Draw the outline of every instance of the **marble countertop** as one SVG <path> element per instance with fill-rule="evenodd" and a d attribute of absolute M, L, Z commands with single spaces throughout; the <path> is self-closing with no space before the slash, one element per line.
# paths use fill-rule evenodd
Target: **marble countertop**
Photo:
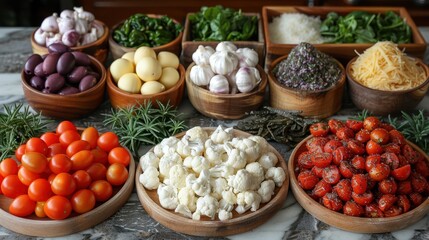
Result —
<path fill-rule="evenodd" d="M 269 221 L 252 231 L 223 238 L 209 238 L 213 239 L 230 239 L 237 240 L 268 239 L 272 240 L 289 239 L 331 239 L 370 240 L 377 239 L 381 240 L 400 239 L 429 239 L 429 214 L 413 225 L 395 232 L 379 234 L 360 234 L 344 231 L 320 222 L 302 208 L 296 201 L 290 190 L 288 196 L 281 210 L 274 215 Z M 202 237 L 195 237 L 175 232 L 163 226 L 150 217 L 143 208 L 134 191 L 127 203 L 115 214 L 103 222 L 87 230 L 67 236 L 62 237 L 57 239 L 187 239 L 207 239 Z M 33 28 L 0 28 L 0 112 L 5 104 L 9 105 L 19 102 L 26 104 L 20 82 L 20 72 L 25 61 L 32 52 L 29 39 Z M 187 126 L 217 126 L 221 124 L 227 126 L 234 126 L 237 121 L 223 121 L 211 119 L 203 116 L 196 111 L 186 98 L 178 109 L 183 115 Z M 93 125 L 101 130 L 105 129 L 100 120 L 103 114 L 110 110 L 110 104 L 107 99 L 91 116 L 74 121 L 76 125 L 81 126 Z M 346 101 L 335 117 L 342 118 L 358 112 L 351 103 Z M 28 236 L 15 233 L 0 226 L 0 239 L 27 239 Z M 281 144 L 271 143 L 287 161 L 292 151 Z M 417 108 L 429 111 L 429 96 L 427 95 Z M 429 27 L 419 28 L 428 43 L 429 41 Z M 424 57 L 425 64 L 429 64 L 429 48 Z M 140 150 L 143 154 L 150 146 Z"/>

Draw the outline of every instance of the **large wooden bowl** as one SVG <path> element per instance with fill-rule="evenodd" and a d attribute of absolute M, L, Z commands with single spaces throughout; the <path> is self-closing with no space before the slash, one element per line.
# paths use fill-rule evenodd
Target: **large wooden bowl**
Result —
<path fill-rule="evenodd" d="M 139 181 L 139 177 L 142 172 L 140 165 L 138 166 L 135 179 L 137 192 L 140 201 L 146 211 L 150 216 L 163 225 L 175 231 L 196 236 L 226 236 L 245 232 L 253 229 L 263 224 L 277 212 L 283 205 L 288 193 L 289 179 L 286 163 L 281 155 L 270 145 L 269 150 L 275 153 L 278 158 L 278 162 L 277 167 L 282 167 L 285 171 L 287 177 L 280 188 L 276 187 L 275 194 L 269 202 L 261 205 L 260 209 L 254 212 L 248 211 L 240 215 L 233 211 L 233 218 L 225 221 L 221 221 L 217 219 L 211 220 L 206 217 L 202 217 L 200 221 L 190 219 L 182 216 L 174 212 L 174 210 L 168 210 L 161 207 L 156 190 L 147 190 Z M 234 130 L 234 135 L 242 137 L 250 136 L 250 134 L 238 130 Z M 216 129 L 214 128 L 203 128 L 210 134 Z M 179 138 L 186 133 L 182 133 L 175 136 Z"/>
<path fill-rule="evenodd" d="M 198 86 L 191 81 L 190 76 L 190 72 L 195 63 L 193 63 L 187 68 L 186 75 L 186 84 L 188 97 L 192 105 L 202 114 L 209 117 L 217 119 L 239 119 L 245 116 L 246 113 L 259 108 L 263 104 L 267 83 L 267 76 L 263 69 L 258 64 L 257 67 L 261 77 L 261 81 L 258 86 L 249 93 L 227 94 L 217 94 L 209 91 L 208 89 Z"/>
<path fill-rule="evenodd" d="M 134 94 L 122 90 L 118 88 L 111 75 L 110 70 L 108 70 L 107 77 L 107 92 L 110 99 L 111 105 L 116 108 L 122 108 L 139 104 L 144 104 L 150 101 L 154 107 L 158 107 L 157 101 L 167 105 L 168 101 L 171 106 L 177 107 L 181 104 L 184 92 L 185 84 L 185 71 L 184 66 L 180 64 L 178 69 L 180 78 L 175 86 L 167 90 L 160 93 L 155 94 L 143 95 L 139 93 Z"/>
<path fill-rule="evenodd" d="M 425 96 L 429 88 L 429 67 L 416 57 L 417 64 L 423 68 L 426 74 L 426 80 L 418 86 L 408 90 L 392 91 L 386 91 L 374 89 L 365 86 L 355 80 L 351 72 L 351 64 L 356 61 L 357 57 L 355 57 L 348 63 L 346 68 L 349 93 L 352 102 L 360 109 L 366 109 L 373 114 L 378 115 L 385 115 L 398 113 L 401 111 L 411 111 L 420 103 Z"/>
<path fill-rule="evenodd" d="M 47 94 L 37 90 L 30 86 L 28 82 L 29 78 L 22 70 L 21 76 L 21 80 L 25 98 L 30 106 L 36 111 L 41 113 L 43 115 L 60 119 L 73 119 L 80 118 L 93 112 L 103 101 L 106 82 L 106 70 L 100 61 L 89 55 L 92 65 L 100 75 L 100 78 L 95 86 L 83 92 L 67 95 L 51 94 Z"/>
<path fill-rule="evenodd" d="M 85 230 L 94 226 L 105 220 L 117 212 L 127 201 L 132 192 L 134 186 L 135 164 L 132 158 L 128 170 L 129 174 L 128 178 L 122 187 L 118 188 L 114 188 L 114 194 L 110 199 L 103 203 L 98 205 L 92 210 L 86 213 L 79 215 L 73 215 L 70 217 L 63 220 L 52 220 L 48 218 L 39 218 L 33 214 L 26 218 L 18 217 L 9 213 L 8 209 L 12 199 L 5 197 L 4 195 L 0 195 L 0 225 L 8 229 L 18 233 L 30 236 L 45 237 L 56 237 L 63 236 L 79 232 Z"/>
<path fill-rule="evenodd" d="M 108 56 L 109 50 L 108 40 L 109 32 L 109 28 L 102 22 L 98 20 L 93 20 L 96 22 L 103 25 L 104 31 L 103 35 L 98 39 L 96 41 L 86 45 L 74 47 L 71 47 L 72 51 L 80 51 L 85 53 L 94 57 L 102 63 L 104 63 L 106 60 Z M 31 38 L 31 44 L 33 52 L 39 54 L 39 55 L 43 55 L 48 53 L 48 50 L 46 46 L 42 46 L 37 43 L 34 39 L 34 35 L 37 29 L 32 33 Z"/>
<path fill-rule="evenodd" d="M 340 62 L 336 60 L 337 64 L 342 70 L 340 78 L 336 84 L 326 89 L 318 91 L 307 91 L 289 88 L 281 84 L 276 78 L 272 72 L 276 65 L 280 63 L 280 62 L 288 57 L 285 55 L 272 62 L 268 71 L 268 79 L 270 90 L 270 105 L 275 108 L 286 110 L 292 110 L 301 111 L 301 115 L 308 117 L 318 118 L 320 119 L 328 117 L 340 110 L 342 103 L 342 97 L 343 97 L 346 74 L 343 66 Z"/>
<path fill-rule="evenodd" d="M 317 202 L 306 193 L 299 185 L 296 172 L 298 156 L 307 149 L 304 143 L 313 137 L 309 136 L 298 144 L 293 151 L 289 159 L 288 166 L 292 191 L 296 199 L 305 210 L 313 216 L 323 222 L 337 228 L 352 232 L 361 233 L 381 233 L 397 231 L 407 227 L 417 222 L 425 216 L 429 211 L 429 199 L 427 199 L 420 205 L 416 208 L 410 211 L 394 217 L 377 218 L 354 217 L 333 211 L 325 207 L 321 204 Z M 429 161 L 429 157 L 419 148 L 411 142 L 407 141 L 408 144 L 425 156 L 426 160 Z"/>
<path fill-rule="evenodd" d="M 117 43 L 113 38 L 113 32 L 118 28 L 124 24 L 125 20 L 123 20 L 120 22 L 113 26 L 109 35 L 108 40 L 109 46 L 114 60 L 118 58 L 121 58 L 124 53 L 131 52 L 135 52 L 137 48 L 133 48 L 125 47 Z M 181 52 L 181 44 L 183 35 L 183 31 L 181 31 L 177 37 L 175 39 L 168 43 L 160 46 L 152 47 L 153 50 L 157 53 L 161 52 L 162 51 L 168 51 L 180 56 Z M 147 14 L 147 16 L 154 18 L 158 18 L 162 16 L 163 15 Z M 174 19 L 171 19 L 177 24 L 181 23 L 180 22 Z"/>

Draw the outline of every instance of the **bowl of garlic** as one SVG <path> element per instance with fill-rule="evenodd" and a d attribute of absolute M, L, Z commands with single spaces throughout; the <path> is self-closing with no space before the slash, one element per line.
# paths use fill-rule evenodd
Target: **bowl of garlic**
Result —
<path fill-rule="evenodd" d="M 192 56 L 194 62 L 189 65 L 186 71 L 186 84 L 188 97 L 192 105 L 202 114 L 209 117 L 217 119 L 240 119 L 248 112 L 258 109 L 263 104 L 267 82 L 267 76 L 262 67 L 258 63 L 259 60 L 257 52 L 249 48 L 237 48 L 232 42 L 220 42 L 215 49 L 209 46 L 200 45 Z"/>

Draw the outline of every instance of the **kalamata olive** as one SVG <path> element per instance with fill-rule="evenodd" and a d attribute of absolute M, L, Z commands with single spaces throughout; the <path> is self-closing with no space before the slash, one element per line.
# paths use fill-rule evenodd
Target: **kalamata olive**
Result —
<path fill-rule="evenodd" d="M 87 68 L 83 66 L 79 66 L 77 67 L 76 67 L 68 74 L 67 79 L 68 82 L 74 84 L 78 84 L 85 75 L 87 75 Z"/>
<path fill-rule="evenodd" d="M 95 85 L 96 85 L 97 81 L 97 79 L 92 75 L 86 75 L 86 76 L 82 78 L 79 84 L 79 90 L 82 92 L 89 89 Z"/>
<path fill-rule="evenodd" d="M 43 60 L 42 57 L 38 54 L 32 54 L 27 60 L 24 67 L 24 72 L 29 75 L 33 74 L 34 72 L 35 67 L 40 63 L 44 61 Z"/>
<path fill-rule="evenodd" d="M 60 53 L 70 52 L 71 49 L 67 46 L 62 43 L 56 42 L 58 43 L 53 43 L 48 46 L 48 52 L 51 53 L 58 53 L 62 54 Z"/>
<path fill-rule="evenodd" d="M 73 54 L 69 52 L 62 53 L 58 60 L 56 67 L 58 73 L 64 75 L 65 75 L 71 71 L 74 68 L 75 64 L 75 58 Z"/>
<path fill-rule="evenodd" d="M 51 93 L 55 93 L 59 91 L 64 85 L 65 84 L 65 80 L 63 76 L 58 73 L 53 73 L 46 78 L 45 85 L 45 89 L 46 89 Z"/>
<path fill-rule="evenodd" d="M 57 93 L 60 95 L 68 95 L 72 94 L 79 93 L 79 89 L 75 87 L 69 86 L 67 86 L 63 88 Z"/>
<path fill-rule="evenodd" d="M 36 76 L 33 76 L 30 80 L 29 82 L 32 87 L 40 91 L 44 88 L 45 82 L 45 80 L 40 77 Z"/>
<path fill-rule="evenodd" d="M 44 78 L 46 76 L 43 71 L 43 62 L 39 63 L 34 69 L 34 75 L 36 75 L 36 76 Z"/>
<path fill-rule="evenodd" d="M 97 79 L 100 79 L 100 74 L 99 73 L 94 71 L 88 70 L 88 75 L 92 75 L 93 76 Z"/>
<path fill-rule="evenodd" d="M 77 51 L 73 51 L 72 53 L 75 57 L 76 63 L 76 65 L 81 65 L 86 66 L 90 65 L 91 62 L 90 59 L 86 53 L 81 52 Z"/>
<path fill-rule="evenodd" d="M 56 68 L 58 60 L 60 56 L 60 54 L 58 53 L 52 53 L 48 55 L 43 62 L 43 72 L 46 76 L 50 75 L 55 72 L 56 72 Z"/>

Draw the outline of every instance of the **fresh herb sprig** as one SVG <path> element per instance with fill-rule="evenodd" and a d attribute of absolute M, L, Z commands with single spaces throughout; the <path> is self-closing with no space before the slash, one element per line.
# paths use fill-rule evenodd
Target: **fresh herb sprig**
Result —
<path fill-rule="evenodd" d="M 0 113 L 0 161 L 9 156 L 13 154 L 16 148 L 27 140 L 32 137 L 40 136 L 42 133 L 46 132 L 50 121 L 42 118 L 40 114 L 34 114 L 30 111 L 28 106 L 24 107 L 22 103 L 11 106 L 4 105 L 4 113 Z"/>
<path fill-rule="evenodd" d="M 180 115 L 174 107 L 168 103 L 164 104 L 157 102 L 158 108 L 155 108 L 149 101 L 148 103 L 124 108 L 112 109 L 110 113 L 105 115 L 104 124 L 110 126 L 113 131 L 119 136 L 122 145 L 126 146 L 135 156 L 138 156 L 138 150 L 143 145 L 154 145 L 158 143 L 163 139 L 169 137 L 187 129 L 184 121 L 180 120 Z"/>

